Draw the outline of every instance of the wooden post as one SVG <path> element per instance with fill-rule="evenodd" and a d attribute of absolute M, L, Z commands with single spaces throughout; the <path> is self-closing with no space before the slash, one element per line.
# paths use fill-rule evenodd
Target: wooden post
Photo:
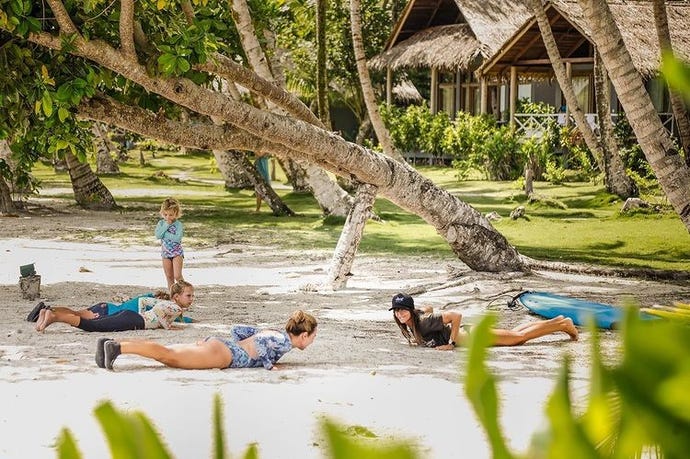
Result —
<path fill-rule="evenodd" d="M 566 70 L 567 80 L 571 82 L 572 82 L 572 66 L 570 62 L 566 62 L 565 64 Z M 566 101 L 565 120 L 565 126 L 570 126 L 570 106 L 569 106 Z"/>
<path fill-rule="evenodd" d="M 517 101 L 517 91 L 518 87 L 517 78 L 517 69 L 515 66 L 511 66 L 510 71 L 510 92 L 509 96 L 510 100 L 509 111 L 510 115 L 509 119 L 509 123 L 512 129 L 516 128 L 515 127 L 515 116 Z"/>
<path fill-rule="evenodd" d="M 464 110 L 467 114 L 472 113 L 471 96 L 471 90 L 472 92 L 471 83 L 471 74 L 467 74 L 465 78 L 465 103 Z"/>
<path fill-rule="evenodd" d="M 461 100 L 461 87 L 462 71 L 457 69 L 455 76 L 454 82 L 455 86 L 454 93 L 454 105 L 453 110 L 454 114 L 453 118 L 457 118 L 457 112 L 462 111 Z"/>
<path fill-rule="evenodd" d="M 392 105 L 392 87 L 393 75 L 392 70 L 390 66 L 387 67 L 386 78 L 386 102 L 388 106 Z"/>
<path fill-rule="evenodd" d="M 488 100 L 488 85 L 486 77 L 482 76 L 480 78 L 480 114 L 487 114 Z"/>
<path fill-rule="evenodd" d="M 33 276 L 20 277 L 19 282 L 19 287 L 23 298 L 30 300 L 34 300 L 40 296 L 40 287 L 41 275 L 31 275 Z"/>
<path fill-rule="evenodd" d="M 430 88 L 431 86 L 430 109 L 432 114 L 436 114 L 438 110 L 438 71 L 436 67 L 432 67 L 431 72 L 431 83 Z"/>

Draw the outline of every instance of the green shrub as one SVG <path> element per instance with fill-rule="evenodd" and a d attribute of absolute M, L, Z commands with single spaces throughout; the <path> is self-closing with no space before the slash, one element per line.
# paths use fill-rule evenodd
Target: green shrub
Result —
<path fill-rule="evenodd" d="M 499 127 L 490 115 L 474 116 L 464 113 L 458 113 L 454 122 L 446 131 L 443 141 L 443 150 L 454 157 L 453 166 L 459 171 L 459 175 L 464 175 L 474 168 L 481 171 L 484 176 L 492 180 L 513 180 L 521 175 L 524 165 L 524 156 L 520 150 L 519 139 L 509 127 L 505 126 Z"/>

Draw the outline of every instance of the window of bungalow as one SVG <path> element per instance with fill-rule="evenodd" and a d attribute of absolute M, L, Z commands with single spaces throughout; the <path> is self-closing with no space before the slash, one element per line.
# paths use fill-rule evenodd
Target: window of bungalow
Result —
<path fill-rule="evenodd" d="M 457 80 L 455 72 L 439 72 L 439 82 L 438 86 L 439 96 L 439 111 L 445 111 L 453 119 L 458 108 L 456 104 L 456 96 Z"/>
<path fill-rule="evenodd" d="M 646 83 L 646 87 L 654 106 L 658 113 L 666 113 L 671 112 L 670 102 L 666 84 L 658 78 L 654 78 Z"/>

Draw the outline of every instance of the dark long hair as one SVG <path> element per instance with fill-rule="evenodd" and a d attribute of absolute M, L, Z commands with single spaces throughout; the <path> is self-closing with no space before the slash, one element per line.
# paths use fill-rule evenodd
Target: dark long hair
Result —
<path fill-rule="evenodd" d="M 393 316 L 396 323 L 400 329 L 402 334 L 407 340 L 409 345 L 418 345 L 422 346 L 425 342 L 419 331 L 419 315 L 423 312 L 417 309 L 409 310 L 411 314 L 412 322 L 411 327 L 404 323 L 400 322 L 394 312 Z"/>

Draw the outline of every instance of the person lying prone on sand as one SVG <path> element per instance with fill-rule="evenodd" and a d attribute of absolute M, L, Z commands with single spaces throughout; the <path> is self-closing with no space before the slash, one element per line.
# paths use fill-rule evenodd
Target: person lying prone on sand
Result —
<path fill-rule="evenodd" d="M 403 293 L 398 293 L 392 299 L 392 306 L 388 309 L 393 311 L 393 318 L 410 345 L 421 345 L 439 350 L 453 350 L 457 344 L 462 344 L 468 334 L 461 326 L 462 316 L 459 312 L 451 311 L 433 312 L 433 308 L 427 306 L 420 309 L 415 308 L 413 297 Z M 491 330 L 493 337 L 493 346 L 514 346 L 523 344 L 528 341 L 539 337 L 558 332 L 563 332 L 568 334 L 571 340 L 578 340 L 578 331 L 570 318 L 560 316 L 547 320 L 542 320 L 520 325 L 510 330 L 495 328 Z"/>
<path fill-rule="evenodd" d="M 64 305 L 55 305 L 53 306 L 40 302 L 34 307 L 27 317 L 27 321 L 34 322 L 38 321 L 41 309 L 49 309 L 54 312 L 65 312 L 80 316 L 83 319 L 95 319 L 104 317 L 114 315 L 123 310 L 128 310 L 139 313 L 139 300 L 142 298 L 153 298 L 165 300 L 170 300 L 170 293 L 161 290 L 151 293 L 147 293 L 135 296 L 119 303 L 111 302 L 99 302 L 86 308 L 78 309 L 74 309 Z M 180 316 L 175 321 L 186 323 L 195 322 L 192 318 L 185 316 Z M 145 306 L 145 310 L 150 309 L 157 303 L 149 300 Z"/>
<path fill-rule="evenodd" d="M 316 336 L 317 321 L 313 316 L 299 309 L 290 315 L 284 330 L 264 329 L 243 325 L 234 326 L 228 339 L 212 336 L 192 344 L 175 345 L 168 347 L 149 340 L 115 340 L 107 338 L 100 338 L 97 343 L 95 358 L 98 367 L 112 370 L 116 358 L 123 354 L 131 354 L 155 360 L 169 367 L 185 369 L 214 369 L 263 367 L 268 370 L 274 369 L 277 361 L 294 347 L 303 350 L 311 344 Z"/>
<path fill-rule="evenodd" d="M 68 308 L 54 308 L 50 307 L 40 310 L 35 329 L 41 333 L 49 326 L 56 322 L 62 322 L 89 332 L 115 332 L 129 330 L 154 329 L 158 328 L 171 329 L 178 329 L 172 323 L 181 317 L 194 301 L 194 287 L 186 281 L 178 281 L 170 289 L 170 300 L 151 297 L 139 297 L 137 312 L 129 309 L 124 309 L 114 314 L 90 319 L 85 318 L 78 312 L 73 311 Z"/>

